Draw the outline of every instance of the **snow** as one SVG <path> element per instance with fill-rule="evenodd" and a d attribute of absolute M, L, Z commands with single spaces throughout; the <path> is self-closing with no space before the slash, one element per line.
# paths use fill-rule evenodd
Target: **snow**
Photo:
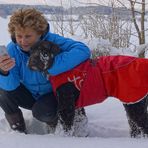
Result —
<path fill-rule="evenodd" d="M 88 128 L 90 133 L 90 137 L 67 137 L 45 133 L 44 128 L 45 130 L 45 125 L 44 125 L 33 118 L 30 111 L 24 110 L 23 111 L 27 126 L 30 130 L 31 133 L 27 135 L 14 132 L 11 131 L 4 117 L 2 110 L 0 110 L 0 147 L 11 148 L 33 148 L 31 147 L 40 148 L 47 148 L 45 147 L 56 148 L 90 148 L 94 147 L 109 148 L 113 147 L 114 148 L 132 148 L 130 147 L 139 148 L 139 147 L 146 148 L 148 143 L 148 142 L 147 138 L 135 139 L 129 137 L 127 120 L 126 117 L 125 112 L 122 105 L 119 101 L 114 98 L 108 98 L 104 103 L 95 105 L 88 107 L 86 107 L 87 115 L 89 119 Z"/>
<path fill-rule="evenodd" d="M 122 103 L 118 100 L 114 98 L 109 97 L 103 103 L 90 106 L 86 108 L 87 115 L 89 120 L 88 125 L 89 137 L 73 137 L 63 136 L 57 133 L 55 134 L 47 134 L 47 127 L 45 124 L 38 121 L 32 117 L 31 111 L 25 110 L 23 108 L 23 112 L 27 128 L 29 132 L 27 135 L 15 132 L 10 129 L 8 124 L 4 117 L 4 112 L 0 109 L 0 147 L 3 148 L 41 148 L 99 148 L 112 148 L 110 147 L 117 148 L 137 148 L 141 147 L 143 148 L 147 148 L 148 144 L 148 138 L 139 138 L 135 139 L 130 137 L 128 124 L 126 116 Z M 7 19 L 0 18 L 0 45 L 6 45 L 10 40 L 7 30 L 8 17 Z M 105 42 L 100 42 L 104 45 Z M 108 41 L 106 46 L 109 46 Z M 96 41 L 98 39 L 95 39 L 95 43 Z"/>

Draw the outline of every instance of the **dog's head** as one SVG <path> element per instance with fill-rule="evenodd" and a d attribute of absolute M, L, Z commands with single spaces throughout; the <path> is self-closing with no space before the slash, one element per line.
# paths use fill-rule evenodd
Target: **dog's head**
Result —
<path fill-rule="evenodd" d="M 28 61 L 28 65 L 31 70 L 39 71 L 44 72 L 42 71 L 47 71 L 52 65 L 54 61 L 55 56 L 60 53 L 60 48 L 55 44 L 51 42 L 47 41 L 40 41 L 38 42 L 34 45 L 31 47 L 29 54 L 30 52 L 30 56 Z"/>

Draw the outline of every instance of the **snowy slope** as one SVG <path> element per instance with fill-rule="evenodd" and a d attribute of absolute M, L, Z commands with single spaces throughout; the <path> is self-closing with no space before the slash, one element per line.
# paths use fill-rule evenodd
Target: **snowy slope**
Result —
<path fill-rule="evenodd" d="M 104 103 L 96 105 L 91 106 L 86 108 L 87 114 L 89 119 L 88 128 L 88 129 L 90 133 L 89 137 L 65 137 L 57 135 L 47 134 L 45 128 L 46 130 L 45 125 L 33 119 L 30 111 L 24 110 L 23 111 L 27 126 L 30 131 L 30 134 L 26 135 L 18 133 L 12 132 L 9 127 L 4 117 L 3 113 L 0 109 L 0 147 L 9 148 L 33 148 L 31 147 L 40 148 L 90 148 L 94 147 L 99 148 L 97 147 L 106 148 L 138 148 L 142 147 L 143 148 L 147 148 L 148 143 L 148 139 L 146 138 L 137 139 L 133 139 L 129 137 L 127 120 L 126 117 L 125 112 L 121 103 L 117 100 L 113 98 L 108 98 Z"/>

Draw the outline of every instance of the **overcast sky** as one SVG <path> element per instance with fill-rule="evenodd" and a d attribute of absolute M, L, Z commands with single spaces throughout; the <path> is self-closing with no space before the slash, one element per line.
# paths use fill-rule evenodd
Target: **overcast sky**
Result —
<path fill-rule="evenodd" d="M 108 1 L 109 0 L 0 0 L 0 3 L 9 4 L 9 3 L 18 4 L 41 4 L 56 5 L 60 5 L 61 1 L 63 1 L 61 2 L 65 5 L 66 3 L 66 5 L 70 3 L 70 1 L 73 3 L 71 4 L 76 4 L 78 5 L 84 3 L 100 3 L 104 4 L 104 1 Z"/>
<path fill-rule="evenodd" d="M 84 4 L 85 3 L 96 3 L 101 5 L 105 5 L 110 6 L 108 5 L 112 2 L 110 1 L 115 1 L 117 0 L 0 0 L 0 5 L 1 3 L 6 4 L 26 4 L 31 5 L 35 4 L 42 5 L 40 4 L 45 5 L 54 5 L 56 6 L 61 5 L 61 1 L 62 1 L 62 5 L 65 7 L 68 7 L 70 4 L 71 1 L 73 7 L 74 6 L 79 6 Z M 126 2 L 129 0 L 121 0 L 123 4 L 124 3 L 126 5 L 130 2 Z M 148 0 L 146 0 L 146 6 L 148 9 Z M 140 0 L 136 0 L 140 2 L 142 1 Z M 137 4 L 137 8 L 139 7 Z M 117 6 L 117 1 L 116 3 Z"/>

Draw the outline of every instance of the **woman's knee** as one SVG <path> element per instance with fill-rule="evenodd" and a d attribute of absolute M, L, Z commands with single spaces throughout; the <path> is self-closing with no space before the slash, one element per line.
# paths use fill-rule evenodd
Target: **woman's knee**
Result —
<path fill-rule="evenodd" d="M 47 108 L 47 107 L 44 103 L 44 105 L 41 103 L 35 103 L 32 109 L 33 118 L 34 116 L 37 120 L 48 123 L 53 122 L 57 117 L 57 110 L 52 108 L 53 109 Z"/>
<path fill-rule="evenodd" d="M 11 100 L 12 102 L 13 98 L 15 98 L 16 95 L 22 92 L 20 92 L 20 88 L 23 86 L 21 85 L 16 88 L 16 89 L 9 91 L 1 89 L 0 90 L 0 100 L 1 102 L 5 102 L 9 100 Z"/>
<path fill-rule="evenodd" d="M 44 96 L 37 101 L 33 106 L 32 111 L 33 116 L 37 119 L 43 122 L 49 123 L 54 122 L 57 118 L 57 101 L 53 99 L 57 99 L 55 97 L 51 98 L 53 97 L 49 94 L 49 96 L 45 95 L 47 96 Z"/>
<path fill-rule="evenodd" d="M 31 109 L 33 105 L 35 102 L 35 101 L 31 94 L 23 85 L 24 84 L 19 84 L 21 85 L 16 88 L 16 89 L 9 91 L 5 91 L 7 90 L 0 89 L 0 105 L 1 107 L 6 113 L 11 114 L 17 112 L 19 107 L 22 107 L 27 109 Z"/>

